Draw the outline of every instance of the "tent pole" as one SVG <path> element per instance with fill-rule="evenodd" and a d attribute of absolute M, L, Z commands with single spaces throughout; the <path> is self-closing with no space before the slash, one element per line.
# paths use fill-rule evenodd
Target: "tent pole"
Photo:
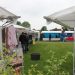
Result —
<path fill-rule="evenodd" d="M 0 47 L 1 57 L 3 60 L 3 55 L 2 44 L 2 27 L 0 27 Z"/>
<path fill-rule="evenodd" d="M 73 75 L 75 75 L 75 26 L 74 28 L 74 43 L 73 54 Z"/>

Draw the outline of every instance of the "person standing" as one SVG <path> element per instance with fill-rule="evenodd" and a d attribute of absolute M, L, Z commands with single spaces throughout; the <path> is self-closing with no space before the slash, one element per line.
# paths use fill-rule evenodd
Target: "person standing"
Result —
<path fill-rule="evenodd" d="M 49 34 L 49 41 L 51 41 L 51 34 Z"/>
<path fill-rule="evenodd" d="M 63 30 L 61 33 L 60 38 L 61 42 L 64 42 L 65 35 L 65 31 Z"/>
<path fill-rule="evenodd" d="M 30 33 L 29 38 L 29 44 L 32 44 L 32 35 Z"/>
<path fill-rule="evenodd" d="M 26 51 L 29 51 L 29 47 L 28 49 L 29 43 L 29 37 L 27 33 L 24 33 L 25 37 L 25 47 Z"/>
<path fill-rule="evenodd" d="M 22 50 L 23 48 L 23 53 L 26 53 L 28 50 L 28 38 L 27 33 L 21 32 L 23 33 L 19 36 L 19 41 L 21 42 Z"/>

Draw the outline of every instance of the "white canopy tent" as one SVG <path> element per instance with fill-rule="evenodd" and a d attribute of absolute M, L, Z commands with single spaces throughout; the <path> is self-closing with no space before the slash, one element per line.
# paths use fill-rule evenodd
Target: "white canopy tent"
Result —
<path fill-rule="evenodd" d="M 20 18 L 20 16 L 16 16 L 16 15 L 1 7 L 0 8 L 0 21 L 6 20 L 6 22 L 11 22 L 9 23 L 15 24 L 18 18 Z M 0 52 L 2 52 L 2 26 L 0 26 Z M 5 25 L 5 22 L 4 23 Z M 3 23 L 2 22 L 2 24 L 3 24 Z"/>
<path fill-rule="evenodd" d="M 63 27 L 59 24 L 53 22 L 47 25 L 47 30 L 51 30 L 56 28 L 61 30 L 62 28 Z"/>
<path fill-rule="evenodd" d="M 44 16 L 44 17 L 47 21 L 47 22 L 51 23 L 49 22 L 54 22 L 60 24 L 64 26 L 68 26 L 74 28 L 74 44 L 73 57 L 73 75 L 75 75 L 75 6 L 72 7 L 61 11 L 60 11 L 48 16 Z"/>
<path fill-rule="evenodd" d="M 19 17 L 20 19 L 20 16 L 17 16 L 14 14 L 5 9 L 1 7 L 0 8 L 0 20 L 9 19 L 11 19 L 12 17 L 14 24 L 16 22 Z"/>
<path fill-rule="evenodd" d="M 51 22 L 52 21 L 62 25 L 66 25 L 72 27 L 74 27 L 75 25 L 75 6 L 72 7 L 67 9 L 65 9 L 63 10 L 55 13 L 51 15 L 43 17 L 49 22 Z"/>
<path fill-rule="evenodd" d="M 13 24 L 14 28 L 15 27 L 18 32 L 20 32 L 20 34 L 23 32 L 29 33 L 29 28 L 28 28 L 18 25 Z"/>
<path fill-rule="evenodd" d="M 3 70 L 4 72 L 7 72 L 5 71 L 7 69 L 6 66 L 3 66 L 3 65 L 8 65 L 6 64 L 5 60 L 6 60 L 6 57 L 5 60 L 4 60 L 4 57 L 3 57 L 3 49 L 2 48 L 3 48 L 3 44 L 2 44 L 2 29 L 5 28 L 6 26 L 8 26 L 8 25 L 13 25 L 15 28 L 21 28 L 21 29 L 24 29 L 24 27 L 21 26 L 15 25 L 17 21 L 17 19 L 19 18 L 19 16 L 17 16 L 3 8 L 4 8 L 0 7 L 0 20 L 2 22 L 2 24 L 0 24 L 0 52 L 2 55 L 0 56 L 2 58 L 1 61 L 4 61 L 2 63 L 0 63 L 0 65 L 2 65 L 4 69 Z M 23 57 L 22 50 L 19 50 L 19 47 L 18 50 L 16 49 L 16 54 L 17 54 L 17 56 L 22 56 Z M 20 63 L 22 63 L 23 64 L 23 59 L 17 59 L 17 61 L 14 62 L 17 62 L 18 61 L 18 63 L 13 63 L 11 62 L 11 65 L 15 65 L 16 64 L 16 65 Z M 8 55 L 8 57 L 11 57 Z M 17 74 L 16 71 L 15 74 Z M 16 33 L 14 32 L 13 34 Z M 14 52 L 15 50 L 13 50 Z M 4 74 L 3 72 L 2 74 Z M 13 29 L 12 32 L 13 32 Z M 16 35 L 15 35 L 16 38 Z M 11 37 L 14 38 L 14 37 Z M 5 43 L 6 43 L 6 40 Z M 3 35 L 4 36 L 4 34 Z M 7 59 L 7 60 L 9 60 Z M 13 60 L 14 61 L 14 59 Z M 2 63 L 4 63 L 2 64 Z M 5 31 L 6 31 L 6 30 Z M 16 40 L 15 40 L 16 41 Z M 14 44 L 15 45 L 15 44 Z M 20 60 L 20 61 L 19 61 Z M 8 61 L 9 62 L 9 61 Z M 1 68 L 2 69 L 2 68 Z M 19 73 L 18 73 L 19 74 Z"/>
<path fill-rule="evenodd" d="M 18 25 L 14 25 L 16 24 L 12 25 L 16 28 L 20 28 L 25 29 L 25 27 Z"/>

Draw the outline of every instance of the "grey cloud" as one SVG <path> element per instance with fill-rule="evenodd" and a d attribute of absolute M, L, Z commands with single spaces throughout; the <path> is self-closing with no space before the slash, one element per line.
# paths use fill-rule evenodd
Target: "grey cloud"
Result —
<path fill-rule="evenodd" d="M 33 25 L 31 26 L 34 27 L 38 28 L 36 27 L 40 28 L 41 25 L 42 27 L 45 23 L 45 19 L 44 21 L 43 16 L 46 16 L 52 14 L 52 13 L 63 9 L 69 7 L 73 5 L 75 5 L 75 0 L 0 0 L 0 5 L 12 12 L 17 15 L 21 16 L 21 19 L 31 21 L 29 22 Z"/>

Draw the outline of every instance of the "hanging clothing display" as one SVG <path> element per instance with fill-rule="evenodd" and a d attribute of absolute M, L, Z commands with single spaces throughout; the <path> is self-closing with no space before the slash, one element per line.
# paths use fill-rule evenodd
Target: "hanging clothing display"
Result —
<path fill-rule="evenodd" d="M 16 32 L 16 31 L 13 25 L 6 27 L 6 47 L 11 50 L 15 48 L 18 43 L 17 44 Z"/>

